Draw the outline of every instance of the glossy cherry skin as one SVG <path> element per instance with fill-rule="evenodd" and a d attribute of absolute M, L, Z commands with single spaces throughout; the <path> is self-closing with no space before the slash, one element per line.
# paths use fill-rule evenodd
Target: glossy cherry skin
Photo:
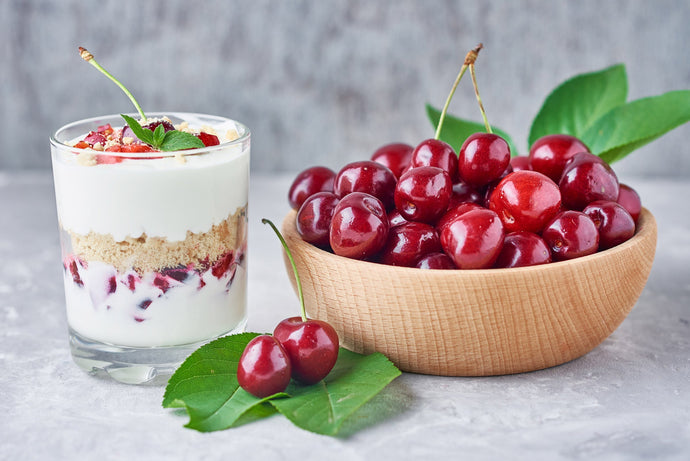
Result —
<path fill-rule="evenodd" d="M 558 260 L 567 260 L 592 254 L 597 251 L 599 242 L 599 234 L 595 224 L 588 216 L 581 212 L 577 211 L 568 210 L 560 213 L 550 222 L 546 226 L 542 233 L 542 237 L 551 250 L 553 259 Z"/>
<path fill-rule="evenodd" d="M 395 227 L 389 231 L 387 242 L 379 256 L 379 262 L 390 265 L 409 267 L 414 267 L 421 258 L 427 254 L 441 251 L 441 247 L 438 235 L 434 227 L 428 224 L 416 222 L 408 222 Z"/>
<path fill-rule="evenodd" d="M 440 234 L 447 225 L 458 217 L 467 212 L 476 209 L 485 209 L 482 206 L 475 203 L 469 202 L 464 202 L 466 203 L 461 203 L 452 207 L 449 206 L 448 211 L 437 221 L 436 226 L 437 232 Z"/>
<path fill-rule="evenodd" d="M 633 219 L 636 224 L 642 209 L 640 195 L 631 187 L 625 184 L 619 184 L 619 193 L 617 201 L 620 204 L 626 209 Z"/>
<path fill-rule="evenodd" d="M 551 262 L 551 253 L 548 247 L 542 238 L 534 233 L 521 231 L 509 233 L 505 236 L 502 249 L 494 265 L 495 268 L 503 268 L 522 267 L 543 264 Z"/>
<path fill-rule="evenodd" d="M 605 200 L 616 201 L 619 194 L 619 185 L 617 177 L 611 167 L 598 157 L 587 153 L 581 153 L 575 155 L 567 164 L 559 183 L 563 205 L 568 209 L 580 211 L 590 203 L 599 200 Z"/>
<path fill-rule="evenodd" d="M 408 222 L 400 213 L 397 209 L 394 209 L 390 211 L 389 210 L 388 215 L 389 229 L 391 229 L 395 227 Z"/>
<path fill-rule="evenodd" d="M 452 191 L 452 182 L 449 175 L 442 168 L 427 166 L 423 166 L 410 169 L 402 175 L 396 186 L 394 197 L 396 207 L 402 216 L 407 220 L 428 223 L 434 223 L 447 209 Z"/>
<path fill-rule="evenodd" d="M 610 201 L 595 201 L 586 206 L 582 212 L 591 218 L 598 230 L 599 234 L 599 250 L 611 248 L 631 238 L 635 232 L 635 222 L 631 216 L 624 207 L 616 202 Z"/>
<path fill-rule="evenodd" d="M 389 228 L 388 219 L 382 203 L 374 196 L 361 192 L 353 192 L 341 199 L 334 211 L 331 223 L 329 237 L 330 244 L 335 254 L 354 259 L 366 259 L 374 255 L 382 249 L 386 241 Z"/>
<path fill-rule="evenodd" d="M 444 227 L 441 233 L 441 243 L 445 252 L 453 261 L 459 269 L 482 269 L 492 267 L 502 248 L 504 237 L 504 230 L 500 219 L 495 212 L 485 209 L 469 211 L 460 216 Z"/>
<path fill-rule="evenodd" d="M 286 351 L 275 337 L 268 335 L 262 335 L 254 338 L 248 343 L 240 358 L 237 373 L 238 384 L 245 390 L 258 398 L 263 398 L 284 391 L 288 386 L 291 376 L 292 369 L 290 360 Z"/>
<path fill-rule="evenodd" d="M 289 189 L 288 196 L 288 202 L 293 209 L 298 210 L 308 197 L 318 192 L 333 192 L 333 186 L 336 173 L 327 167 L 319 166 L 315 166 L 306 169 L 298 174 L 293 181 Z"/>
<path fill-rule="evenodd" d="M 459 181 L 453 185 L 452 192 L 448 207 L 449 209 L 461 203 L 470 202 L 481 204 L 484 198 L 482 193 L 474 187 L 470 186 L 462 181 Z"/>
<path fill-rule="evenodd" d="M 513 170 L 513 171 L 528 170 L 533 170 L 532 165 L 531 167 L 529 156 L 515 156 L 510 159 L 510 164 Z"/>
<path fill-rule="evenodd" d="M 578 139 L 572 136 L 563 134 L 554 134 L 544 136 L 535 141 L 530 149 L 529 158 L 530 164 L 533 170 L 541 173 L 547 176 L 557 183 L 559 181 L 567 162 L 576 154 L 583 152 L 590 152 L 587 146 Z"/>
<path fill-rule="evenodd" d="M 339 346 L 339 337 L 331 325 L 323 321 L 311 319 L 303 321 L 301 317 L 291 317 L 280 322 L 276 327 L 273 334 L 283 347 L 289 357 L 292 368 L 292 378 L 305 384 L 314 384 L 325 378 L 332 369 L 337 361 Z"/>
<path fill-rule="evenodd" d="M 559 212 L 561 204 L 561 194 L 557 185 L 545 175 L 534 171 L 523 170 L 514 172 L 503 178 L 493 191 L 489 200 L 489 208 L 499 215 L 507 232 L 523 231 L 539 233 L 550 220 Z"/>
<path fill-rule="evenodd" d="M 423 141 L 415 147 L 412 153 L 410 163 L 411 167 L 430 166 L 441 168 L 448 173 L 453 183 L 457 183 L 459 179 L 458 166 L 458 157 L 452 147 L 446 142 L 432 138 Z"/>
<path fill-rule="evenodd" d="M 467 138 L 460 149 L 458 159 L 458 164 L 460 179 L 470 185 L 475 187 L 487 185 L 492 181 L 499 178 L 509 165 L 510 159 L 510 150 L 509 146 L 505 140 L 496 134 L 484 133 L 474 133 Z"/>
<path fill-rule="evenodd" d="M 410 164 L 413 148 L 414 147 L 404 143 L 391 143 L 380 147 L 372 155 L 370 160 L 374 161 L 381 164 L 391 170 L 391 171 L 398 179 L 401 175 Z"/>
<path fill-rule="evenodd" d="M 336 176 L 334 184 L 334 193 L 341 198 L 352 192 L 363 192 L 371 195 L 379 199 L 387 210 L 393 207 L 393 196 L 397 179 L 390 169 L 377 162 L 365 160 L 350 163 L 346 165 L 340 170 Z"/>
<path fill-rule="evenodd" d="M 439 252 L 437 253 L 430 253 L 422 257 L 417 263 L 415 267 L 420 269 L 439 270 L 446 270 L 457 269 L 457 268 L 449 256 L 444 253 Z"/>
<path fill-rule="evenodd" d="M 331 192 L 319 192 L 308 197 L 298 211 L 296 217 L 296 227 L 298 232 L 304 241 L 311 243 L 322 248 L 326 248 L 329 246 L 330 232 L 330 225 L 334 211 L 339 201 L 338 197 Z"/>

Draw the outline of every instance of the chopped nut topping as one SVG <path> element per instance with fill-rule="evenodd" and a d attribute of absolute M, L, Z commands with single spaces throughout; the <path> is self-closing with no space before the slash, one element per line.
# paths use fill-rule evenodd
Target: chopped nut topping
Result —
<path fill-rule="evenodd" d="M 229 129 L 226 133 L 226 135 L 225 136 L 227 141 L 233 141 L 239 138 L 239 134 L 236 129 Z"/>
<path fill-rule="evenodd" d="M 177 162 L 181 164 L 185 164 L 186 163 L 186 159 L 181 153 L 177 152 L 174 157 Z"/>
<path fill-rule="evenodd" d="M 206 125 L 202 125 L 201 130 L 201 131 L 206 133 L 208 134 L 215 135 L 217 134 L 215 129 L 213 127 Z"/>
<path fill-rule="evenodd" d="M 77 157 L 77 163 L 83 166 L 95 166 L 97 163 L 96 156 L 94 153 L 86 151 L 81 153 Z"/>
<path fill-rule="evenodd" d="M 122 143 L 125 145 L 129 145 L 133 143 L 134 139 L 133 137 L 123 137 L 122 139 Z"/>

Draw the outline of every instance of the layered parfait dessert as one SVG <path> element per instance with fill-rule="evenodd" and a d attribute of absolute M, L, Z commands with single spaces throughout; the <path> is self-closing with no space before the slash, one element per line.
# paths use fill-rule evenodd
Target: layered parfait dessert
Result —
<path fill-rule="evenodd" d="M 243 323 L 245 316 L 247 202 L 248 198 L 249 138 L 245 128 L 234 121 L 195 114 L 157 114 L 148 124 L 164 124 L 195 135 L 206 141 L 207 147 L 174 153 L 158 152 L 136 138 L 127 127 L 112 128 L 119 116 L 88 121 L 96 128 L 53 150 L 53 165 L 58 216 L 63 247 L 63 260 L 68 323 L 75 332 L 88 339 L 124 346 L 164 346 L 199 342 L 233 330 Z"/>
<path fill-rule="evenodd" d="M 250 131 L 243 125 L 227 118 L 191 113 L 145 113 L 125 88 L 93 60 L 92 54 L 80 47 L 80 55 L 121 87 L 137 108 L 138 115 L 114 115 L 75 122 L 60 129 L 50 138 L 57 208 L 62 247 L 66 308 L 73 357 L 78 364 L 90 371 L 105 370 L 120 381 L 145 382 L 163 371 L 168 372 L 200 343 L 225 334 L 242 330 L 246 320 L 246 266 Z M 127 375 L 123 369 L 140 369 Z"/>

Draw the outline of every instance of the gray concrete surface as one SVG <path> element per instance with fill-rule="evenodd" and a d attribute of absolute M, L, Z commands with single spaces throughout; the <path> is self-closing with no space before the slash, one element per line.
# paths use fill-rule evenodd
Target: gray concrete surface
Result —
<path fill-rule="evenodd" d="M 146 110 L 198 111 L 233 117 L 245 122 L 254 131 L 252 168 L 256 171 L 290 171 L 321 163 L 336 169 L 346 162 L 367 157 L 377 146 L 394 140 L 415 143 L 434 134 L 423 112 L 426 101 L 441 107 L 466 51 L 481 41 L 485 46 L 476 69 L 490 121 L 510 131 L 524 154 L 530 123 L 547 92 L 569 76 L 622 62 L 627 64 L 631 99 L 690 87 L 690 3 L 686 0 L 588 0 L 565 2 L 528 0 L 452 1 L 366 1 L 248 0 L 191 2 L 187 0 L 148 1 L 4 0 L 0 3 L 0 118 L 0 170 L 49 168 L 48 134 L 65 123 L 90 116 L 131 111 L 131 104 L 115 86 L 77 57 L 79 44 L 91 50 L 100 62 L 132 90 Z M 690 125 L 685 125 L 618 164 L 617 171 L 644 175 L 686 177 L 690 172 Z M 464 117 L 481 120 L 468 79 L 459 90 L 450 110 Z"/>
<path fill-rule="evenodd" d="M 0 173 L 0 208 L 3 220 L 0 229 L 0 411 L 0 460 L 98 460 L 141 459 L 149 461 L 187 459 L 224 460 L 405 460 L 409 459 L 534 460 L 686 460 L 690 458 L 690 287 L 687 268 L 690 260 L 690 218 L 667 197 L 688 197 L 690 185 L 685 181 L 621 178 L 636 188 L 657 220 L 659 230 L 656 257 L 647 285 L 632 312 L 610 337 L 584 357 L 554 368 L 512 376 L 477 378 L 432 377 L 405 373 L 368 404 L 367 411 L 338 438 L 319 436 L 296 428 L 280 415 L 220 433 L 202 434 L 183 428 L 188 418 L 161 407 L 163 387 L 135 387 L 90 377 L 71 362 L 68 346 L 59 247 L 52 183 L 50 173 L 4 173 Z M 297 302 L 284 269 L 279 241 L 259 220 L 264 216 L 278 222 L 287 211 L 286 191 L 293 176 L 260 174 L 253 177 L 250 194 L 249 265 L 249 331 L 270 331 L 278 321 L 295 313 Z"/>

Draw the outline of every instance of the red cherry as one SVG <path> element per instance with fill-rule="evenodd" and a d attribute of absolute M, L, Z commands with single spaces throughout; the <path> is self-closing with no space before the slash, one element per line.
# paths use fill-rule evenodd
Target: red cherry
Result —
<path fill-rule="evenodd" d="M 416 222 L 409 222 L 397 226 L 389 231 L 387 242 L 380 255 L 380 262 L 384 264 L 409 267 L 414 267 L 422 256 L 431 253 L 441 251 L 439 238 L 434 227 L 427 224 Z"/>
<path fill-rule="evenodd" d="M 357 161 L 345 165 L 338 173 L 335 178 L 334 185 L 334 193 L 341 198 L 352 192 L 363 192 L 371 195 L 379 199 L 387 210 L 393 207 L 393 196 L 396 183 L 396 177 L 388 168 L 379 163 L 372 161 Z"/>
<path fill-rule="evenodd" d="M 619 193 L 617 201 L 620 204 L 626 209 L 636 224 L 641 212 L 641 200 L 639 194 L 631 187 L 625 184 L 619 184 Z"/>
<path fill-rule="evenodd" d="M 549 247 L 555 260 L 566 260 L 588 255 L 597 252 L 599 241 L 599 234 L 595 224 L 588 216 L 581 212 L 568 210 L 560 213 L 546 226 L 542 233 L 542 237 Z"/>
<path fill-rule="evenodd" d="M 330 244 L 335 254 L 356 259 L 365 259 L 372 256 L 381 250 L 386 241 L 388 232 L 388 220 L 382 203 L 377 198 L 362 192 L 352 192 L 341 199 L 334 211 L 330 229 Z"/>
<path fill-rule="evenodd" d="M 535 141 L 530 149 L 529 160 L 532 169 L 546 175 L 555 182 L 559 181 L 568 160 L 580 152 L 590 152 L 588 148 L 578 139 L 572 136 L 563 134 L 553 134 L 544 136 Z"/>
<path fill-rule="evenodd" d="M 371 160 L 381 164 L 389 169 L 398 179 L 405 169 L 409 166 L 412 155 L 413 147 L 407 144 L 401 143 L 392 143 L 383 146 L 376 150 L 371 157 Z"/>
<path fill-rule="evenodd" d="M 495 212 L 485 209 L 479 209 L 466 212 L 445 226 L 441 234 L 441 243 L 444 250 L 459 269 L 478 269 L 489 268 L 493 265 L 501 250 L 504 238 L 504 230 L 500 219 Z"/>
<path fill-rule="evenodd" d="M 498 135 L 490 133 L 474 133 L 467 138 L 460 149 L 458 160 L 458 164 L 460 179 L 472 186 L 483 186 L 500 177 L 509 165 L 510 159 L 510 149 L 506 141 Z"/>
<path fill-rule="evenodd" d="M 461 203 L 470 202 L 479 204 L 483 202 L 484 198 L 482 194 L 475 188 L 466 184 L 462 180 L 453 185 L 452 193 L 450 199 L 448 207 L 449 209 Z"/>
<path fill-rule="evenodd" d="M 333 186 L 336 173 L 330 169 L 322 166 L 315 166 L 306 169 L 298 174 L 293 181 L 289 189 L 288 195 L 288 199 L 290 206 L 297 211 L 308 197 L 318 192 L 333 192 Z"/>
<path fill-rule="evenodd" d="M 512 173 L 502 179 L 491 194 L 488 207 L 499 215 L 507 232 L 524 231 L 539 233 L 544 227 L 560 210 L 561 202 L 561 194 L 557 185 L 550 179 L 544 175 L 535 171 L 521 170 Z"/>
<path fill-rule="evenodd" d="M 392 228 L 408 222 L 400 213 L 397 209 L 392 209 L 388 214 L 389 229 L 393 229 Z"/>
<path fill-rule="evenodd" d="M 307 198 L 297 213 L 296 220 L 296 228 L 302 239 L 319 247 L 326 248 L 329 246 L 329 236 L 331 220 L 335 209 L 339 201 L 338 197 L 331 192 L 319 192 Z"/>
<path fill-rule="evenodd" d="M 206 147 L 218 145 L 220 144 L 219 138 L 215 135 L 203 132 L 200 132 L 197 136 L 203 143 Z"/>
<path fill-rule="evenodd" d="M 459 179 L 458 168 L 458 158 L 453 148 L 446 142 L 432 138 L 424 140 L 414 148 L 411 157 L 410 166 L 413 168 L 423 166 L 431 166 L 440 168 L 448 173 L 453 183 L 457 183 Z"/>
<path fill-rule="evenodd" d="M 516 156 L 511 158 L 510 162 L 511 168 L 512 166 L 513 171 L 528 170 L 533 170 L 532 165 L 531 167 L 529 156 Z"/>
<path fill-rule="evenodd" d="M 422 257 L 417 263 L 416 267 L 420 269 L 439 270 L 446 270 L 457 269 L 451 258 L 444 253 L 430 253 Z"/>
<path fill-rule="evenodd" d="M 616 175 L 609 165 L 595 155 L 587 153 L 580 153 L 573 156 L 566 165 L 559 183 L 563 204 L 566 208 L 574 210 L 581 210 L 590 203 L 599 200 L 605 200 L 616 201 L 619 194 L 619 184 Z"/>
<path fill-rule="evenodd" d="M 599 249 L 606 249 L 617 245 L 631 238 L 635 232 L 635 222 L 631 216 L 624 207 L 616 202 L 608 201 L 595 201 L 586 206 L 582 212 L 591 218 L 599 232 Z"/>
<path fill-rule="evenodd" d="M 551 254 L 549 249 L 543 239 L 536 234 L 529 232 L 519 231 L 521 232 L 511 232 L 505 236 L 502 249 L 494 265 L 497 268 L 501 268 L 522 267 L 543 264 L 551 262 Z"/>
<path fill-rule="evenodd" d="M 396 207 L 404 218 L 408 220 L 428 223 L 432 223 L 442 215 L 447 209 L 452 190 L 452 184 L 449 174 L 440 168 L 428 166 L 423 166 L 410 169 L 402 175 L 395 188 L 394 198 Z"/>
<path fill-rule="evenodd" d="M 461 203 L 452 207 L 449 206 L 448 211 L 438 220 L 436 224 L 436 228 L 439 234 L 441 233 L 446 226 L 458 217 L 467 212 L 476 209 L 484 209 L 483 207 L 475 203 L 469 202 L 464 202 L 466 203 Z"/>
<path fill-rule="evenodd" d="M 276 327 L 273 334 L 283 347 L 289 357 L 292 368 L 292 378 L 306 384 L 313 384 L 325 378 L 332 369 L 337 360 L 339 347 L 339 339 L 337 333 L 330 324 L 319 320 L 308 319 L 304 321 L 301 317 L 291 317 L 280 322 Z"/>
<path fill-rule="evenodd" d="M 251 340 L 247 345 L 240 358 L 237 373 L 237 379 L 240 386 L 249 393 L 259 398 L 263 398 L 284 391 L 288 386 L 291 375 L 291 364 L 287 352 L 275 337 L 268 335 L 260 335 Z"/>

